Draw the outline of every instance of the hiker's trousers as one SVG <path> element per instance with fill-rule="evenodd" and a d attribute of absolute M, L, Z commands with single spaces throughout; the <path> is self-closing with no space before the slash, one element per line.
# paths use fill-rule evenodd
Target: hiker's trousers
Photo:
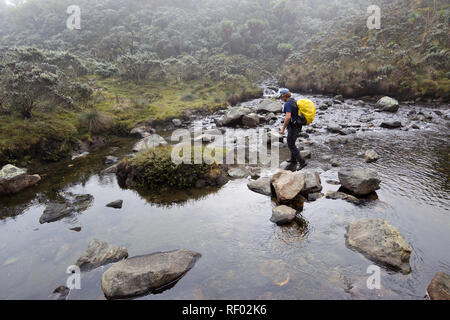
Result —
<path fill-rule="evenodd" d="M 293 159 L 297 159 L 297 160 L 301 158 L 299 149 L 297 148 L 296 143 L 302 129 L 302 127 L 300 126 L 291 125 L 286 129 L 288 130 L 287 141 L 288 147 L 291 153 Z"/>

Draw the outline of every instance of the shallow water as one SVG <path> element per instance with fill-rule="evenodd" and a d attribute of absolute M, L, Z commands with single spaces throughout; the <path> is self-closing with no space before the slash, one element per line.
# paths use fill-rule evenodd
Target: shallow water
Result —
<path fill-rule="evenodd" d="M 167 194 L 163 197 L 120 189 L 114 175 L 99 176 L 103 157 L 111 152 L 111 147 L 119 148 L 113 155 L 123 156 L 131 151 L 133 140 L 122 140 L 87 158 L 51 165 L 38 171 L 44 176 L 41 184 L 16 196 L 0 200 L 0 299 L 47 299 L 55 288 L 66 283 L 66 270 L 85 250 L 91 240 L 95 238 L 114 244 L 126 246 L 130 256 L 182 248 L 200 252 L 202 256 L 193 269 L 172 288 L 158 295 L 148 295 L 138 299 L 423 299 L 428 285 L 436 272 L 450 272 L 450 200 L 449 129 L 444 120 L 435 115 L 431 123 L 420 122 L 421 130 L 389 130 L 377 128 L 385 114 L 375 113 L 369 108 L 335 106 L 318 116 L 316 123 L 322 126 L 331 122 L 367 125 L 358 120 L 370 114 L 376 127 L 355 133 L 347 143 L 324 143 L 331 136 L 323 127 L 310 135 L 308 148 L 312 150 L 311 168 L 319 168 L 324 189 L 322 193 L 340 188 L 325 181 L 337 179 L 337 169 L 320 160 L 322 155 L 329 154 L 339 159 L 340 165 L 370 167 L 377 170 L 382 181 L 377 200 L 370 200 L 359 207 L 343 201 L 323 199 L 305 204 L 302 214 L 309 224 L 305 231 L 296 225 L 278 227 L 269 221 L 274 204 L 270 198 L 250 191 L 246 185 L 247 179 L 232 180 L 223 188 Z M 370 290 L 366 288 L 367 268 L 373 263 L 345 246 L 344 237 L 348 223 L 365 218 L 383 218 L 397 228 L 412 248 L 411 263 L 412 271 L 408 276 L 382 269 L 381 290 Z M 40 225 L 39 219 L 48 201 L 54 199 L 63 192 L 93 195 L 95 199 L 91 207 L 82 213 L 50 224 Z M 100 285 L 101 275 L 109 266 L 82 274 L 82 290 L 72 290 L 68 299 L 104 299 Z M 374 148 L 382 158 L 376 163 L 366 164 L 358 152 Z M 432 111 L 420 106 L 402 107 L 394 117 L 406 122 L 406 113 L 411 109 Z M 124 199 L 123 210 L 106 208 L 105 204 L 118 199 Z M 281 151 L 281 159 L 287 158 L 289 152 L 284 147 Z M 272 169 L 264 168 L 261 175 L 269 175 Z M 81 232 L 71 231 L 75 227 L 82 227 Z M 319 102 L 322 97 L 312 97 Z"/>

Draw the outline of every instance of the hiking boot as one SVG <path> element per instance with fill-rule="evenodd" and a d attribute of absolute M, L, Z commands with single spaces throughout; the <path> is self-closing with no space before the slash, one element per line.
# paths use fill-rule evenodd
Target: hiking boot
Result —
<path fill-rule="evenodd" d="M 292 157 L 288 160 L 286 161 L 289 163 L 297 163 L 297 159 L 294 158 L 296 157 L 290 156 Z"/>
<path fill-rule="evenodd" d="M 307 166 L 307 164 L 305 160 L 299 155 L 297 158 L 298 165 L 297 170 L 298 171 L 300 171 Z"/>
<path fill-rule="evenodd" d="M 297 171 L 300 171 L 307 166 L 307 163 L 305 162 L 301 163 L 299 163 L 297 169 Z"/>

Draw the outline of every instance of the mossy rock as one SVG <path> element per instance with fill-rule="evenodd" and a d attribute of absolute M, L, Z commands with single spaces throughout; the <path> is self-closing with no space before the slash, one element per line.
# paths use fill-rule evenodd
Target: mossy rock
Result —
<path fill-rule="evenodd" d="M 208 164 L 204 162 L 201 164 L 194 164 L 194 160 L 191 164 L 175 164 L 172 160 L 172 146 L 163 146 L 140 153 L 133 159 L 126 159 L 119 163 L 117 170 L 117 176 L 119 184 L 122 188 L 131 188 L 153 190 L 160 190 L 161 188 L 174 189 L 187 189 L 196 186 L 200 180 L 202 186 L 220 186 L 224 184 L 228 181 L 223 166 L 214 163 Z"/>

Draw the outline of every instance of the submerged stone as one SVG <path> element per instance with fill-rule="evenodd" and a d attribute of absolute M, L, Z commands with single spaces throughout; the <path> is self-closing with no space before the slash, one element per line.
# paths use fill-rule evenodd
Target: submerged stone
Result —
<path fill-rule="evenodd" d="M 119 261 L 128 257 L 128 253 L 126 248 L 124 247 L 109 245 L 108 243 L 95 239 L 90 242 L 87 250 L 79 257 L 75 263 L 82 271 L 89 271 L 101 266 L 111 263 Z"/>
<path fill-rule="evenodd" d="M 53 222 L 57 221 L 65 217 L 70 215 L 75 212 L 75 208 L 72 207 L 67 204 L 63 203 L 50 203 L 46 208 L 41 216 L 39 221 L 41 224 Z"/>
<path fill-rule="evenodd" d="M 450 275 L 446 273 L 442 272 L 438 272 L 432 280 L 427 289 L 427 292 L 431 300 L 450 300 Z"/>
<path fill-rule="evenodd" d="M 372 220 L 367 219 L 356 222 L 349 225 L 346 235 L 346 243 L 348 247 L 359 252 L 371 260 L 386 266 L 391 269 L 407 274 L 411 272 L 409 261 L 412 250 L 408 243 L 405 241 L 396 228 L 390 225 L 387 221 L 382 219 Z"/>

